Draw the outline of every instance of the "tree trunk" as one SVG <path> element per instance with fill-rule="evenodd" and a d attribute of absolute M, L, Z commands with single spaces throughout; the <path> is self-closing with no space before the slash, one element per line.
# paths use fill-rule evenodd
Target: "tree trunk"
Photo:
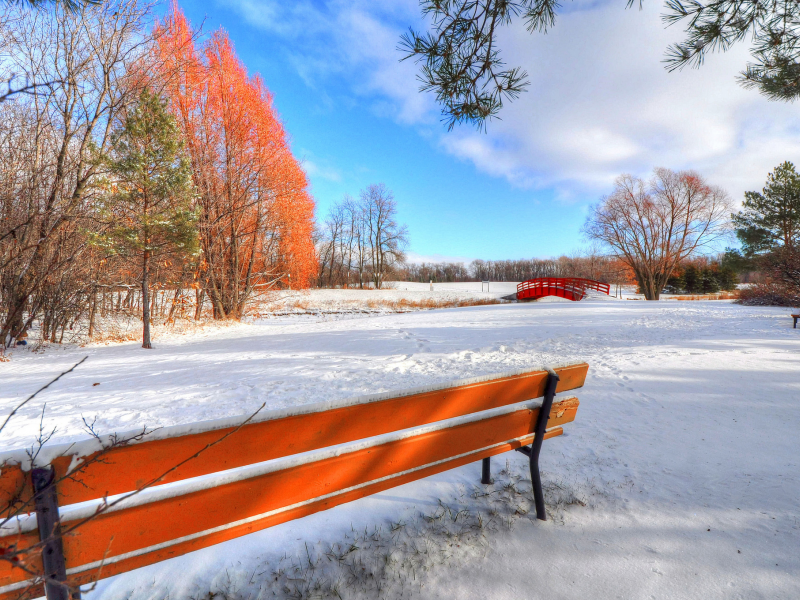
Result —
<path fill-rule="evenodd" d="M 92 339 L 94 332 L 94 327 L 96 308 L 97 300 L 97 296 L 96 291 L 93 291 L 90 311 L 89 320 L 88 337 Z"/>
<path fill-rule="evenodd" d="M 7 305 L 6 318 L 0 333 L 0 345 L 11 344 L 21 328 L 23 312 L 27 297 L 15 295 Z"/>
<path fill-rule="evenodd" d="M 196 291 L 196 301 L 195 320 L 199 320 L 201 318 L 203 305 L 205 297 L 205 290 L 199 287 Z"/>
<path fill-rule="evenodd" d="M 634 268 L 634 273 L 639 289 L 644 296 L 646 300 L 658 300 L 658 293 L 654 291 L 655 287 L 653 279 L 649 274 L 637 268 Z"/>
<path fill-rule="evenodd" d="M 642 290 L 646 300 L 651 301 L 659 301 L 660 291 L 654 277 L 649 275 L 645 275 L 641 277 L 643 285 Z"/>
<path fill-rule="evenodd" d="M 148 349 L 152 348 L 151 342 L 150 321 L 149 274 L 148 267 L 149 255 L 149 251 L 145 250 L 143 253 L 142 287 L 141 285 L 142 298 L 143 339 L 142 348 Z"/>
<path fill-rule="evenodd" d="M 177 307 L 178 299 L 182 291 L 183 290 L 179 287 L 175 289 L 175 290 L 169 313 L 167 317 L 167 322 L 173 319 Z"/>

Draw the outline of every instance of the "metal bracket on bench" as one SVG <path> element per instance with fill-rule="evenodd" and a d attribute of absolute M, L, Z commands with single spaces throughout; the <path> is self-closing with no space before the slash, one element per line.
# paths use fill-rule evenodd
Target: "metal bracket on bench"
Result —
<path fill-rule="evenodd" d="M 546 513 L 538 462 L 542 444 L 546 430 L 553 401 L 556 392 L 556 388 L 560 378 L 556 372 L 551 369 L 548 369 L 549 374 L 547 379 L 545 393 L 535 429 L 535 436 L 529 453 L 530 459 L 530 469 L 537 515 L 538 520 L 546 521 Z"/>
<path fill-rule="evenodd" d="M 55 472 L 51 465 L 44 468 L 34 468 L 31 473 L 33 488 L 35 494 L 34 499 L 40 541 L 42 542 L 42 558 L 45 580 L 45 591 L 47 600 L 80 600 L 80 592 L 79 588 L 71 596 L 70 589 L 65 583 L 67 579 L 65 562 L 55 481 Z"/>
<path fill-rule="evenodd" d="M 525 446 L 514 449 L 530 457 L 530 469 L 536 509 L 537 518 L 546 521 L 546 512 L 538 463 L 539 455 L 546 430 L 552 405 L 555 395 L 557 385 L 560 379 L 557 373 L 551 369 L 547 369 L 548 377 L 546 382 L 545 393 L 534 431 L 534 439 L 530 447 Z M 483 458 L 482 463 L 482 474 L 481 483 L 486 484 L 491 483 L 490 472 L 491 466 L 490 458 Z"/>

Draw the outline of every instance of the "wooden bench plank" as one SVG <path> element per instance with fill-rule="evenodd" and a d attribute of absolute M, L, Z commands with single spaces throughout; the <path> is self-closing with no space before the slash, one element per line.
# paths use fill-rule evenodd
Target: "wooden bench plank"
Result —
<path fill-rule="evenodd" d="M 373 401 L 367 397 L 364 402 L 331 408 L 329 404 L 316 404 L 311 412 L 271 419 L 268 414 L 261 420 L 245 426 L 161 480 L 160 485 L 387 433 L 541 397 L 547 376 L 547 371 L 533 371 L 480 382 Z M 84 459 L 88 464 L 74 479 L 63 479 L 74 460 L 70 453 L 52 461 L 58 480 L 59 505 L 63 506 L 136 490 L 236 428 L 230 426 L 180 436 L 149 440 L 111 449 L 102 455 L 102 460 L 90 462 L 100 454 L 91 454 Z M 0 474 L 0 512 L 7 515 L 12 504 L 29 503 L 32 496 L 29 477 L 16 465 L 4 465 Z M 558 393 L 583 387 L 589 364 L 581 363 L 554 369 L 559 375 Z"/>
<path fill-rule="evenodd" d="M 364 447 L 357 450 L 297 464 L 288 459 L 290 466 L 251 477 L 98 515 L 63 540 L 68 572 L 82 581 L 123 572 L 243 535 L 347 502 L 530 443 L 538 414 L 538 407 L 523 407 L 493 416 L 481 417 L 453 426 L 423 428 L 422 432 Z M 568 398 L 553 404 L 548 425 L 554 427 L 574 420 L 579 403 L 576 398 Z M 7 593 L 3 588 L 25 579 L 24 573 L 0 563 L 0 593 Z M 35 542 L 35 533 L 23 534 L 20 541 Z M 63 526 L 70 527 L 70 514 L 65 513 Z M 562 432 L 557 429 L 547 433 L 546 438 Z M 98 564 L 106 560 L 101 572 L 97 572 Z M 1 538 L 0 543 L 5 545 L 10 538 Z"/>

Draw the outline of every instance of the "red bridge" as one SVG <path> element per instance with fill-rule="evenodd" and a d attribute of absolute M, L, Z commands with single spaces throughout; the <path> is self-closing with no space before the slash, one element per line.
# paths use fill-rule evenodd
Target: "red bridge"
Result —
<path fill-rule="evenodd" d="M 535 300 L 545 296 L 556 296 L 575 301 L 581 300 L 586 294 L 586 290 L 590 289 L 609 294 L 610 285 L 593 280 L 580 278 L 548 278 L 529 279 L 517 285 L 517 300 Z"/>

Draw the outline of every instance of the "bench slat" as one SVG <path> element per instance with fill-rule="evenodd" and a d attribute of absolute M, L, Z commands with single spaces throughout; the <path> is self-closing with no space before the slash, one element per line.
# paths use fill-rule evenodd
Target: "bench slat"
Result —
<path fill-rule="evenodd" d="M 326 410 L 323 405 L 319 411 L 274 419 L 265 419 L 245 426 L 161 480 L 160 485 L 400 430 L 543 397 L 547 371 L 533 371 L 481 382 Z M 73 461 L 70 455 L 57 458 L 52 462 L 58 481 L 59 506 L 63 506 L 132 491 L 160 476 L 179 463 L 236 428 L 230 427 L 175 437 L 141 442 L 108 450 L 99 462 L 90 462 L 95 455 L 86 456 L 87 465 L 75 479 L 63 479 Z M 16 465 L 6 465 L 0 474 L 0 512 L 7 515 L 9 505 L 15 502 L 31 504 L 30 477 Z M 554 369 L 559 375 L 558 393 L 583 387 L 589 364 L 582 363 Z"/>
<path fill-rule="evenodd" d="M 538 414 L 538 407 L 524 407 L 519 410 L 376 444 L 368 447 L 209 488 L 101 514 L 64 539 L 64 549 L 71 580 L 85 581 L 123 572 L 231 539 L 353 500 L 530 443 Z M 568 398 L 553 404 L 548 425 L 554 427 L 574 420 L 579 403 L 576 398 Z M 8 592 L 7 585 L 24 580 L 23 571 L 2 566 L 0 572 L 0 593 Z M 23 534 L 21 541 L 35 541 L 35 534 Z M 557 429 L 545 435 L 549 438 L 562 432 Z M 102 572 L 97 573 L 97 565 L 104 560 Z M 64 527 L 71 525 L 66 513 Z"/>

